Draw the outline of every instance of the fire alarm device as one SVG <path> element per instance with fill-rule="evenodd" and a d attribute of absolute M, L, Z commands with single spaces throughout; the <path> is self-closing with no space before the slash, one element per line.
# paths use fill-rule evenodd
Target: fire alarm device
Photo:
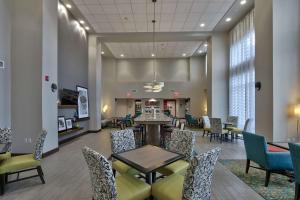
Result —
<path fill-rule="evenodd" d="M 47 74 L 45 77 L 45 81 L 49 82 L 47 81 L 49 81 L 49 76 Z"/>

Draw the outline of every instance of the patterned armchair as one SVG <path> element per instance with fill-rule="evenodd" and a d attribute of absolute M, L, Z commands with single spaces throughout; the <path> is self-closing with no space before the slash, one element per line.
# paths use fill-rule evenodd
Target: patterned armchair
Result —
<path fill-rule="evenodd" d="M 147 184 L 142 181 L 131 176 L 125 174 L 114 179 L 114 177 L 111 166 L 104 156 L 87 147 L 83 147 L 83 154 L 88 166 L 92 184 L 93 200 L 102 200 L 135 199 L 147 199 L 150 195 L 151 189 L 150 185 Z"/>
<path fill-rule="evenodd" d="M 43 184 L 45 183 L 44 176 L 41 165 L 42 154 L 43 150 L 44 143 L 47 132 L 43 130 L 41 134 L 38 138 L 36 142 L 35 148 L 33 154 L 27 154 L 19 156 L 15 156 L 5 160 L 1 162 L 0 169 L 0 191 L 2 195 L 4 192 L 4 187 L 6 183 L 11 183 L 7 181 L 7 179 L 8 175 L 17 174 L 21 173 L 26 171 L 37 170 L 38 174 L 38 175 L 27 177 L 20 179 L 19 180 L 19 175 L 16 180 L 10 181 L 13 182 L 30 178 L 36 177 L 40 177 L 41 180 Z"/>
<path fill-rule="evenodd" d="M 5 154 L 1 154 L 0 157 L 0 161 L 7 159 L 11 157 L 11 144 L 12 140 L 11 142 L 12 134 L 11 129 L 7 128 L 0 128 L 0 144 L 6 144 L 6 146 L 7 152 Z"/>
<path fill-rule="evenodd" d="M 186 130 L 184 130 L 174 129 L 172 133 L 171 132 L 171 137 L 169 142 L 167 142 L 166 147 L 167 150 L 178 153 L 184 155 L 184 158 L 164 167 L 159 169 L 158 172 L 166 176 L 170 175 L 174 173 L 185 173 L 185 172 L 189 165 L 189 163 L 192 158 L 194 154 L 194 150 L 195 138 L 196 133 L 192 131 Z"/>
<path fill-rule="evenodd" d="M 111 143 L 112 153 L 120 153 L 131 150 L 136 148 L 135 139 L 134 134 L 132 129 L 124 129 L 126 130 L 113 131 L 111 134 Z M 112 162 L 113 172 L 115 176 L 117 170 L 120 174 L 129 173 L 133 175 L 140 173 L 126 164 L 118 160 L 116 160 Z"/>
<path fill-rule="evenodd" d="M 210 119 L 211 125 L 210 140 L 211 142 L 213 137 L 216 138 L 216 137 L 220 139 L 220 142 L 222 142 L 224 138 L 224 134 L 228 133 L 228 131 L 223 129 L 222 126 L 222 122 L 220 118 L 212 118 Z"/>
<path fill-rule="evenodd" d="M 186 174 L 185 177 L 178 174 L 174 174 L 163 179 L 157 182 L 152 185 L 152 195 L 158 200 L 166 200 L 164 199 L 173 200 L 181 199 L 184 200 L 209 200 L 211 195 L 211 186 L 214 169 L 216 163 L 218 159 L 221 149 L 218 147 L 207 152 L 194 157 L 191 162 Z"/>

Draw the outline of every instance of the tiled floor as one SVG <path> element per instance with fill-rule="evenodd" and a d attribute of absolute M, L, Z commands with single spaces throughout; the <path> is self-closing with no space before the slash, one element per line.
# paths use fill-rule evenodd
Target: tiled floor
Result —
<path fill-rule="evenodd" d="M 60 151 L 44 159 L 42 164 L 46 180 L 46 185 L 41 185 L 39 178 L 28 180 L 7 185 L 5 194 L 0 199 L 7 200 L 62 200 L 83 200 L 87 199 L 91 200 L 91 194 L 89 173 L 81 152 L 82 147 L 86 145 L 107 156 L 109 156 L 111 152 L 109 131 L 110 133 L 111 129 L 105 129 L 98 133 L 91 133 L 66 144 L 60 147 Z M 212 200 L 251 200 L 262 199 L 258 194 L 245 184 L 222 165 L 217 163 L 212 189 Z M 221 144 L 217 142 L 210 143 L 208 137 L 197 136 L 197 151 L 202 152 L 219 145 L 222 149 L 222 153 L 219 159 L 244 159 L 245 157 L 243 142 L 239 140 L 233 143 L 229 143 L 225 142 Z"/>

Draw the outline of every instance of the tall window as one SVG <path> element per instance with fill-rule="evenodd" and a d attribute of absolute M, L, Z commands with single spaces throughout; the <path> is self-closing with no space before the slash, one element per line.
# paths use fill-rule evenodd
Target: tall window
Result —
<path fill-rule="evenodd" d="M 243 20 L 236 25 L 230 33 L 230 67 L 229 90 L 229 107 L 230 115 L 239 116 L 239 127 L 243 127 L 245 122 L 249 117 L 251 120 L 250 127 L 248 131 L 254 132 L 255 128 L 255 68 L 254 64 L 255 58 L 255 42 L 254 19 L 254 10 L 252 10 Z"/>

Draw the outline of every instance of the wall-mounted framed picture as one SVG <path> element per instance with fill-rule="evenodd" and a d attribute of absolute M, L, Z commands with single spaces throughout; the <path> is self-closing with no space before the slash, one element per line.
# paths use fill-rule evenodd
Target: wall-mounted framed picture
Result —
<path fill-rule="evenodd" d="M 65 131 L 67 128 L 66 129 L 66 124 L 65 117 L 63 116 L 59 116 L 58 119 L 58 131 L 61 132 Z"/>
<path fill-rule="evenodd" d="M 78 94 L 79 92 L 78 99 L 78 117 L 79 119 L 88 118 L 89 116 L 89 104 L 88 93 L 88 89 L 84 87 L 80 86 L 78 86 L 76 87 Z"/>
<path fill-rule="evenodd" d="M 66 122 L 66 129 L 69 130 L 73 128 L 73 122 L 71 118 L 65 120 Z"/>

